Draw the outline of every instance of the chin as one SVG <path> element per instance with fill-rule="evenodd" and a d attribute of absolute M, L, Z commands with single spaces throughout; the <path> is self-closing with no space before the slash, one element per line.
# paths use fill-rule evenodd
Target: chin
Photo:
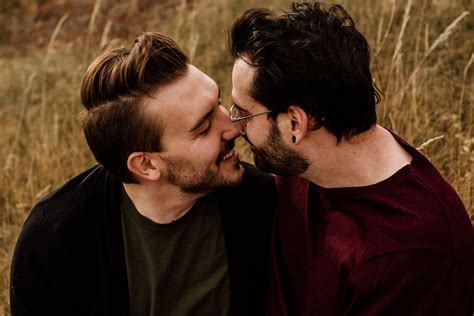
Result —
<path fill-rule="evenodd" d="M 222 174 L 222 178 L 225 186 L 234 186 L 239 184 L 242 182 L 244 170 L 242 166 L 241 166 L 239 162 L 236 163 L 236 164 L 232 166 L 232 170 L 229 172 L 224 173 L 226 174 Z"/>
<path fill-rule="evenodd" d="M 232 185 L 237 185 L 241 183 L 243 176 L 244 170 L 240 163 L 237 163 L 234 168 L 232 172 L 227 178 L 229 179 L 229 183 L 232 183 Z"/>

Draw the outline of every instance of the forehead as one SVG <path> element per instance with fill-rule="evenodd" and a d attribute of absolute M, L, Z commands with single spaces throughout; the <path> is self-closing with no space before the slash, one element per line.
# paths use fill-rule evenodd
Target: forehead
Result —
<path fill-rule="evenodd" d="M 251 97 L 250 92 L 253 79 L 255 73 L 255 69 L 249 65 L 246 61 L 241 58 L 235 60 L 232 73 L 232 96 L 233 102 L 241 108 L 245 109 L 249 109 L 257 105 L 257 102 Z"/>
<path fill-rule="evenodd" d="M 174 133 L 183 133 L 193 126 L 197 119 L 204 115 L 214 106 L 218 99 L 218 89 L 217 85 L 212 79 L 197 68 L 188 64 L 188 70 L 184 76 L 171 84 L 161 88 L 153 94 L 153 98 L 148 99 L 146 110 L 151 115 L 157 115 L 160 119 L 164 128 L 163 131 L 163 137 L 169 132 Z"/>

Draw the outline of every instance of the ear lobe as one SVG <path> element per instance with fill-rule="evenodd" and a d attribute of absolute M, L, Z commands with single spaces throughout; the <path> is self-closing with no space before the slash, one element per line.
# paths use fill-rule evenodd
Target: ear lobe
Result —
<path fill-rule="evenodd" d="M 130 154 L 127 160 L 127 166 L 129 170 L 136 178 L 144 180 L 156 181 L 160 178 L 161 174 L 160 167 L 159 169 L 155 160 L 150 153 L 139 152 L 135 152 Z"/>
<path fill-rule="evenodd" d="M 295 105 L 291 105 L 288 109 L 288 114 L 291 121 L 291 128 L 292 138 L 292 143 L 297 144 L 306 136 L 308 129 L 309 118 L 305 111 L 300 107 Z"/>

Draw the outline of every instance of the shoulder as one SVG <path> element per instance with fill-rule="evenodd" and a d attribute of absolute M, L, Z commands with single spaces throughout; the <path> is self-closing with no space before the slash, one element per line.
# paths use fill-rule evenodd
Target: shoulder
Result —
<path fill-rule="evenodd" d="M 466 209 L 457 193 L 436 168 L 425 156 L 395 133 L 391 132 L 393 136 L 405 150 L 409 152 L 412 156 L 412 160 L 409 166 L 407 175 L 398 187 L 393 188 L 390 195 L 393 199 L 394 204 L 401 205 L 413 219 L 412 233 L 419 232 L 421 236 L 431 237 L 435 240 L 442 240 L 446 248 L 451 249 L 455 252 L 463 251 L 467 250 L 466 245 L 469 244 L 472 248 L 474 244 L 473 232 L 473 228 Z"/>
<path fill-rule="evenodd" d="M 98 165 L 85 171 L 69 180 L 69 181 L 57 190 L 39 202 L 38 206 L 42 209 L 43 215 L 52 227 L 57 230 L 61 230 L 62 226 L 67 226 L 62 229 L 69 229 L 71 225 L 76 226 L 80 225 L 82 221 L 81 219 L 89 215 L 89 212 L 99 207 L 104 202 L 104 189 L 107 185 L 108 180 L 110 176 L 102 166 Z"/>
<path fill-rule="evenodd" d="M 16 244 L 12 260 L 11 273 L 11 299 L 12 309 L 51 310 L 64 310 L 77 303 L 78 307 L 87 309 L 95 302 L 98 289 L 98 275 L 105 258 L 110 255 L 106 248 L 107 235 L 111 235 L 112 230 L 119 230 L 120 225 L 106 208 L 115 211 L 117 206 L 110 203 L 115 200 L 113 195 L 121 183 L 112 179 L 102 166 L 96 166 L 74 177 L 57 190 L 41 200 L 31 211 L 23 227 Z M 120 262 L 115 261 L 115 266 L 120 266 Z M 77 297 L 82 297 L 81 302 L 77 301 Z M 119 245 L 120 241 L 113 240 Z M 51 298 L 57 300 L 52 303 Z"/>
<path fill-rule="evenodd" d="M 102 165 L 97 165 L 93 167 L 84 171 L 70 179 L 63 185 L 42 199 L 38 204 L 44 204 L 46 205 L 55 203 L 56 201 L 60 201 L 68 199 L 70 195 L 86 192 L 94 187 L 96 187 L 106 178 L 108 174 Z"/>
<path fill-rule="evenodd" d="M 464 205 L 456 192 L 450 184 L 446 180 L 432 163 L 419 151 L 395 133 L 390 131 L 390 132 L 397 142 L 412 156 L 412 160 L 410 164 L 412 174 L 407 183 L 412 183 L 416 188 L 424 187 L 427 192 L 428 197 L 435 203 L 438 203 L 440 207 L 461 210 L 466 213 Z"/>
<path fill-rule="evenodd" d="M 71 179 L 65 184 L 52 193 L 45 197 L 32 209 L 25 222 L 17 242 L 17 250 L 22 251 L 23 245 L 28 249 L 35 249 L 28 246 L 30 242 L 37 244 L 42 242 L 47 243 L 54 239 L 61 240 L 84 227 L 90 227 L 89 218 L 90 214 L 101 202 L 102 196 L 101 189 L 108 174 L 102 166 L 96 166 L 85 171 Z"/>

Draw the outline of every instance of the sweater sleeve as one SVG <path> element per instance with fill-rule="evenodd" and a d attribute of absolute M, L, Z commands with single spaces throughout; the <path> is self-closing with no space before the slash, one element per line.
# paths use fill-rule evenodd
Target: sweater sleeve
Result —
<path fill-rule="evenodd" d="M 380 256 L 371 259 L 361 264 L 351 276 L 350 280 L 345 292 L 345 315 L 471 315 L 469 304 L 471 300 L 470 293 L 470 280 L 463 280 L 462 275 L 458 274 L 456 263 L 452 255 L 448 250 L 418 249 L 414 250 L 406 250 Z"/>
<path fill-rule="evenodd" d="M 54 291 L 54 281 L 52 271 L 54 271 L 54 263 L 58 249 L 58 240 L 48 223 L 42 209 L 42 204 L 38 204 L 31 212 L 21 232 L 16 244 L 12 261 L 10 281 L 10 304 L 12 315 L 51 314 L 58 305 L 57 301 L 61 299 Z"/>

